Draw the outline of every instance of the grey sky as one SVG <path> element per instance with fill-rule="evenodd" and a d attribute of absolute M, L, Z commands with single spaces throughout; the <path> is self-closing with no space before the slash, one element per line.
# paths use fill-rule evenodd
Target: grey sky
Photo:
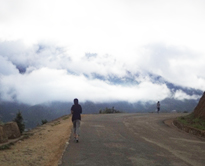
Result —
<path fill-rule="evenodd" d="M 98 101 L 127 100 L 131 102 L 151 100 L 161 100 L 171 95 L 171 93 L 165 84 L 152 83 L 148 75 L 149 72 L 161 76 L 166 80 L 175 84 L 196 89 L 205 90 L 205 52 L 204 48 L 205 38 L 205 10 L 204 12 L 205 2 L 202 0 L 184 0 L 180 1 L 174 0 L 132 0 L 106 0 L 102 1 L 94 0 L 90 0 L 86 1 L 82 0 L 71 1 L 63 0 L 34 0 L 28 1 L 0 0 L 0 86 L 1 99 L 6 100 L 15 100 L 33 104 L 55 100 L 61 100 L 66 101 L 71 100 L 75 97 L 81 98 L 83 102 L 87 100 Z M 97 73 L 104 76 L 116 75 L 122 78 L 128 71 L 133 74 L 140 73 L 140 77 L 135 79 L 141 80 L 140 84 L 133 86 L 120 86 L 112 85 L 105 81 L 94 79 L 91 73 Z M 197 96 L 188 96 L 179 90 L 173 97 L 183 99 L 197 98 Z M 15 66 L 26 68 L 26 72 L 22 75 Z M 84 74 L 90 76 L 85 78 Z"/>

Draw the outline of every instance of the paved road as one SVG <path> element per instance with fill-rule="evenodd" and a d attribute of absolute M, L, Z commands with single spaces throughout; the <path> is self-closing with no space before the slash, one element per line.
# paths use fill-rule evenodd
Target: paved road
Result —
<path fill-rule="evenodd" d="M 95 115 L 87 115 L 82 119 L 81 128 L 81 135 L 79 143 L 75 143 L 72 136 L 69 144 L 62 158 L 62 166 L 200 166 L 205 165 L 205 139 L 200 138 L 184 132 L 172 126 L 164 125 L 163 120 L 179 116 L 181 114 L 108 114 L 104 115 L 100 114 Z"/>

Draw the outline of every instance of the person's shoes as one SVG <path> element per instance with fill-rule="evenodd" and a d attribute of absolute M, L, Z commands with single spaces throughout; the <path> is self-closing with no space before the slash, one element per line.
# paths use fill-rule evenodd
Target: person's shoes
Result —
<path fill-rule="evenodd" d="M 76 139 L 76 143 L 80 142 L 78 141 L 80 140 Z"/>

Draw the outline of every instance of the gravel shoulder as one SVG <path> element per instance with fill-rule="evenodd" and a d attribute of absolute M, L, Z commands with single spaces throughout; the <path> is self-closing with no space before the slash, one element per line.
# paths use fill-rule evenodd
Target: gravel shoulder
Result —
<path fill-rule="evenodd" d="M 26 136 L 27 138 L 16 140 L 17 142 L 13 145 L 9 149 L 0 151 L 0 165 L 3 166 L 15 166 L 13 165 L 20 166 L 56 166 L 58 165 L 63 153 L 65 149 L 68 144 L 72 126 L 71 117 L 67 115 L 48 123 L 38 127 L 28 132 Z"/>

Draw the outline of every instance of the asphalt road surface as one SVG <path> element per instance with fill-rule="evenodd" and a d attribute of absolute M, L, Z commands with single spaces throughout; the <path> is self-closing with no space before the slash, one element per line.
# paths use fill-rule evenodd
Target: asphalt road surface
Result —
<path fill-rule="evenodd" d="M 164 124 L 164 120 L 183 115 L 181 114 L 155 114 L 157 113 L 149 114 L 139 114 L 105 114 L 87 115 L 82 118 L 81 127 L 81 133 L 79 143 L 75 143 L 72 135 L 68 146 L 63 156 L 61 166 L 205 166 L 205 139 L 190 134 L 182 131 L 173 126 L 171 126 Z"/>

